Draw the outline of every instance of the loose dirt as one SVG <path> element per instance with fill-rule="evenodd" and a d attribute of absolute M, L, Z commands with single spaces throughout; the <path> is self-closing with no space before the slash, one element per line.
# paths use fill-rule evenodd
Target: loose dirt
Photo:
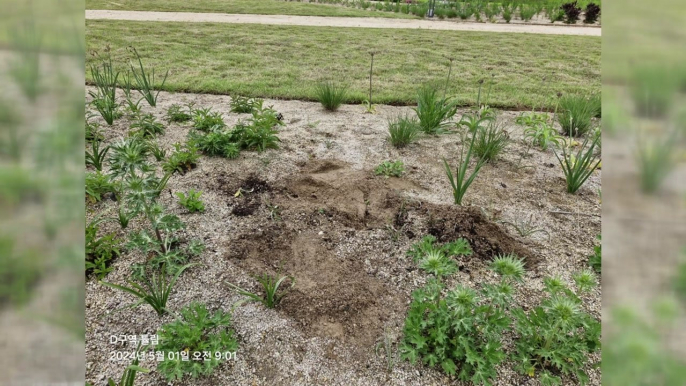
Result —
<path fill-rule="evenodd" d="M 99 20 L 161 21 L 168 22 L 187 22 L 249 24 L 287 25 L 302 26 L 341 27 L 400 29 L 417 29 L 467 31 L 521 33 L 564 35 L 601 36 L 601 28 L 595 27 L 517 23 L 512 24 L 498 23 L 483 23 L 428 20 L 344 17 L 268 15 L 234 14 L 174 12 L 130 11 L 98 10 L 86 10 L 86 19 Z"/>

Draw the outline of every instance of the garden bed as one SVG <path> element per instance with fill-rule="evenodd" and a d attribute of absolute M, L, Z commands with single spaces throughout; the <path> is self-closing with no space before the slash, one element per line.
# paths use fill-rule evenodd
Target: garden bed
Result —
<path fill-rule="evenodd" d="M 109 360 L 110 352 L 123 349 L 109 343 L 110 335 L 154 334 L 160 326 L 173 320 L 175 312 L 194 300 L 229 312 L 240 297 L 225 282 L 259 293 L 254 275 L 281 273 L 295 278 L 295 285 L 274 310 L 255 303 L 242 304 L 233 311 L 232 320 L 239 346 L 235 360 L 221 365 L 209 376 L 172 382 L 178 385 L 299 385 L 460 384 L 438 371 L 399 360 L 389 373 L 385 357 L 374 349 L 387 336 L 400 341 L 411 292 L 424 284 L 428 276 L 405 254 L 411 245 L 430 233 L 443 243 L 465 237 L 475 253 L 458 258 L 459 272 L 447 278 L 448 289 L 458 283 L 472 287 L 497 281 L 487 262 L 496 254 L 517 253 L 528 267 L 523 282 L 516 285 L 515 301 L 528 310 L 542 298 L 543 277 L 557 275 L 570 284 L 572 274 L 586 267 L 600 228 L 600 171 L 596 171 L 576 195 L 566 193 L 564 177 L 553 152 L 531 149 L 531 156 L 520 161 L 529 168 L 515 168 L 527 146 L 522 142 L 522 128 L 514 125 L 515 112 L 500 112 L 513 140 L 497 160 L 485 165 L 465 197 L 464 206 L 455 206 L 441 158 L 456 166 L 461 143 L 459 135 L 424 136 L 400 151 L 387 141 L 387 119 L 411 111 L 409 107 L 377 106 L 376 114 L 367 114 L 361 105 L 344 105 L 335 113 L 325 112 L 317 102 L 264 100 L 283 116 L 284 126 L 279 127 L 280 148 L 257 153 L 245 151 L 236 159 L 202 156 L 194 170 L 172 176 L 159 201 L 186 224 L 179 241 L 202 240 L 207 249 L 191 261 L 200 264 L 182 273 L 167 306 L 173 313 L 160 318 L 148 305 L 115 311 L 136 301 L 133 297 L 102 285 L 90 276 L 86 284 L 86 380 L 101 386 L 108 377 L 119 378 L 129 362 Z M 169 105 L 190 103 L 221 112 L 229 128 L 250 115 L 229 113 L 229 96 L 161 93 L 157 108 L 143 107 L 162 121 Z M 137 253 L 121 253 L 105 281 L 123 284 L 133 263 L 145 262 L 146 256 Z M 170 153 L 175 142 L 185 143 L 191 125 L 170 123 L 155 142 Z M 206 212 L 190 214 L 179 204 L 174 193 L 201 190 Z M 97 216 L 117 217 L 118 203 L 109 196 L 88 206 L 88 221 Z M 131 120 L 125 117 L 108 126 L 98 117 L 107 144 L 127 134 Z M 386 160 L 403 160 L 406 171 L 401 178 L 376 176 L 372 170 Z M 498 385 L 537 384 L 525 376 L 517 375 L 506 362 L 499 369 Z M 544 231 L 523 238 L 504 222 L 528 220 Z M 122 236 L 144 225 L 136 218 L 124 234 L 116 221 L 102 223 L 100 232 Z M 584 296 L 584 305 L 594 317 L 600 318 L 600 287 Z M 136 385 L 157 385 L 167 383 L 158 372 L 138 376 Z M 600 370 L 587 368 L 592 385 L 600 385 Z M 141 366 L 155 369 L 155 361 L 142 361 Z"/>

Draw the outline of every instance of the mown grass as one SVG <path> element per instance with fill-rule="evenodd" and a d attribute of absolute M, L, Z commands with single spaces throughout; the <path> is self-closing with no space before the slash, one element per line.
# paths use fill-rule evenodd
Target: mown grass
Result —
<path fill-rule="evenodd" d="M 253 97 L 316 100 L 316 85 L 323 79 L 345 80 L 349 86 L 346 103 L 360 103 L 367 97 L 369 62 L 369 51 L 376 51 L 374 70 L 374 103 L 413 105 L 420 85 L 430 82 L 445 82 L 448 65 L 447 57 L 455 57 L 447 95 L 454 96 L 460 106 L 475 105 L 479 80 L 495 76 L 490 98 L 481 102 L 500 108 L 527 108 L 543 106 L 553 110 L 556 92 L 590 95 L 600 90 L 600 37 L 468 32 L 286 26 L 229 24 L 87 20 L 86 49 L 101 51 L 108 44 L 114 61 L 124 69 L 132 56 L 126 46 L 136 46 L 145 66 L 155 66 L 159 72 L 171 70 L 163 89 L 168 91 L 243 95 Z M 542 88 L 541 80 L 545 75 L 549 79 Z M 88 55 L 87 65 L 95 58 Z"/>
<path fill-rule="evenodd" d="M 399 13 L 357 9 L 337 5 L 297 2 L 278 0 L 208 0 L 198 1 L 176 0 L 85 0 L 86 9 L 153 11 L 186 12 L 196 12 L 242 14 L 285 15 L 312 16 L 366 17 L 401 18 L 416 18 L 415 16 Z"/>

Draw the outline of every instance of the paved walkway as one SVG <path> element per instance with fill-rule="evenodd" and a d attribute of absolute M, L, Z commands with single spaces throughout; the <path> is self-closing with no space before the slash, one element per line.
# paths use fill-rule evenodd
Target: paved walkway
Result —
<path fill-rule="evenodd" d="M 172 12 L 128 11 L 104 10 L 86 10 L 86 19 L 128 20 L 133 21 L 199 22 L 283 25 L 374 28 L 471 31 L 568 35 L 601 36 L 601 28 L 597 27 L 563 26 L 480 23 L 428 20 L 344 17 L 300 16 L 274 15 L 235 14 Z"/>

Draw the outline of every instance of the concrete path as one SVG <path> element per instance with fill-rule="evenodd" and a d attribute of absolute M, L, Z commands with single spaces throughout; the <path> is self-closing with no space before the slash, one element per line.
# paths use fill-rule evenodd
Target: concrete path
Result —
<path fill-rule="evenodd" d="M 536 25 L 483 23 L 428 20 L 354 17 L 334 17 L 239 14 L 199 13 L 172 12 L 128 11 L 104 10 L 86 10 L 86 19 L 97 20 L 161 21 L 172 22 L 201 22 L 247 24 L 344 27 L 378 28 L 397 29 L 414 29 L 491 32 L 524 33 L 564 35 L 601 36 L 601 28 L 597 27 Z"/>

